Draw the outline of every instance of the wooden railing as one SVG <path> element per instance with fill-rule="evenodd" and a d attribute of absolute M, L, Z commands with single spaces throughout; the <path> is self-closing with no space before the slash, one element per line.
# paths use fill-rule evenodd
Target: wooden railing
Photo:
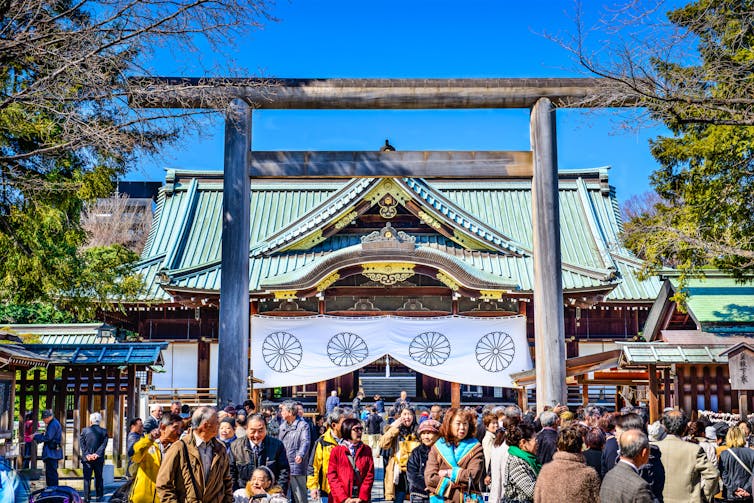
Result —
<path fill-rule="evenodd" d="M 177 400 L 190 405 L 198 405 L 215 404 L 217 401 L 217 392 L 216 388 L 197 388 L 182 387 L 178 388 L 157 388 L 147 389 L 147 393 L 150 403 L 168 403 Z"/>

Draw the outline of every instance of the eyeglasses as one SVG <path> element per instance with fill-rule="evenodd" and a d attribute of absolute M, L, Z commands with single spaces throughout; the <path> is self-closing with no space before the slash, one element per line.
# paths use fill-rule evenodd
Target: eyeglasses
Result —
<path fill-rule="evenodd" d="M 352 431 L 363 431 L 364 428 L 362 427 L 356 427 L 352 428 Z"/>

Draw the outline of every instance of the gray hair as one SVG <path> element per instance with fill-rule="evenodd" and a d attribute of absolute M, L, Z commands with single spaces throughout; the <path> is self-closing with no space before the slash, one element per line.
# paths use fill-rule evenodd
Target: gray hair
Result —
<path fill-rule="evenodd" d="M 217 414 L 217 412 L 214 408 L 210 407 L 203 406 L 196 409 L 192 416 L 191 420 L 191 424 L 193 428 L 197 428 Z"/>
<path fill-rule="evenodd" d="M 522 416 L 522 412 L 521 408 L 516 405 L 507 405 L 503 410 L 503 415 L 508 418 L 516 418 L 520 419 Z"/>
<path fill-rule="evenodd" d="M 98 412 L 94 412 L 90 415 L 89 419 L 91 424 L 95 424 L 99 425 L 102 421 L 102 415 Z"/>
<path fill-rule="evenodd" d="M 162 406 L 158 404 L 151 404 L 149 407 L 149 411 L 152 412 L 156 411 L 157 410 L 162 410 Z"/>
<path fill-rule="evenodd" d="M 347 418 L 351 414 L 346 414 L 346 409 L 339 407 L 335 407 L 331 412 L 327 414 L 326 421 L 328 425 L 333 423 L 337 423 L 343 418 Z"/>
<path fill-rule="evenodd" d="M 163 414 L 159 424 L 162 426 L 163 425 L 167 427 L 168 426 L 176 422 L 181 422 L 182 424 L 183 419 L 178 415 L 171 413 L 166 413 L 168 414 Z"/>
<path fill-rule="evenodd" d="M 280 407 L 287 410 L 288 412 L 293 414 L 297 414 L 298 409 L 298 405 L 292 400 L 286 400 L 280 404 Z"/>
<path fill-rule="evenodd" d="M 640 455 L 643 450 L 649 447 L 648 437 L 641 430 L 635 429 L 631 429 L 622 433 L 619 439 L 619 444 L 621 456 L 633 459 Z"/>
<path fill-rule="evenodd" d="M 558 415 L 551 411 L 544 411 L 539 415 L 540 422 L 543 427 L 552 427 L 556 425 L 559 418 Z"/>

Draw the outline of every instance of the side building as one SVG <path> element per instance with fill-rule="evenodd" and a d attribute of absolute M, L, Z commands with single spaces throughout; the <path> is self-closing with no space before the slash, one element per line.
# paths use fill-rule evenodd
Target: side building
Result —
<path fill-rule="evenodd" d="M 467 181 L 444 179 L 392 178 L 327 179 L 255 179 L 251 182 L 250 275 L 250 305 L 254 320 L 287 319 L 330 316 L 349 321 L 391 316 L 402 319 L 435 320 L 453 316 L 476 320 L 521 317 L 529 349 L 534 353 L 531 179 L 513 178 Z M 152 393 L 164 397 L 202 396 L 210 402 L 223 364 L 218 349 L 222 184 L 221 171 L 169 171 L 160 193 L 150 236 L 137 269 L 146 282 L 143 296 L 121 312 L 106 313 L 106 322 L 138 332 L 144 340 L 168 342 L 163 373 L 151 376 Z M 617 350 L 616 341 L 637 341 L 660 286 L 659 279 L 638 280 L 639 260 L 620 244 L 621 219 L 619 205 L 605 168 L 559 172 L 559 185 L 565 328 L 568 358 Z M 392 398 L 403 388 L 418 401 L 450 401 L 453 393 L 461 393 L 466 400 L 516 401 L 517 397 L 508 378 L 493 383 L 462 374 L 453 379 L 439 377 L 399 356 L 391 357 L 389 346 L 385 354 L 372 354 L 340 375 L 327 378 L 303 358 L 298 369 L 309 377 L 295 385 L 273 386 L 273 380 L 257 384 L 263 397 L 294 396 L 320 400 L 333 389 L 344 399 L 352 398 L 358 389 Z M 575 386 L 568 402 L 581 403 L 584 398 L 613 405 L 614 387 L 591 387 L 587 398 Z M 252 374 L 263 379 L 259 354 L 251 354 Z M 456 334 L 447 342 L 455 348 L 476 342 Z M 252 320 L 252 352 L 268 334 L 255 332 Z"/>

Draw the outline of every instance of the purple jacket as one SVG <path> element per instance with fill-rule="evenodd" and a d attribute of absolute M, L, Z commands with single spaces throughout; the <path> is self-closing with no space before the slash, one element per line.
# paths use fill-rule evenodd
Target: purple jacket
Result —
<path fill-rule="evenodd" d="M 290 472 L 291 476 L 300 475 L 306 475 L 308 460 L 308 450 L 310 441 L 309 428 L 306 422 L 300 418 L 296 418 L 290 425 L 284 419 L 281 423 L 279 431 L 279 438 L 284 445 L 290 468 Z M 301 456 L 301 463 L 295 463 L 296 456 Z"/>

